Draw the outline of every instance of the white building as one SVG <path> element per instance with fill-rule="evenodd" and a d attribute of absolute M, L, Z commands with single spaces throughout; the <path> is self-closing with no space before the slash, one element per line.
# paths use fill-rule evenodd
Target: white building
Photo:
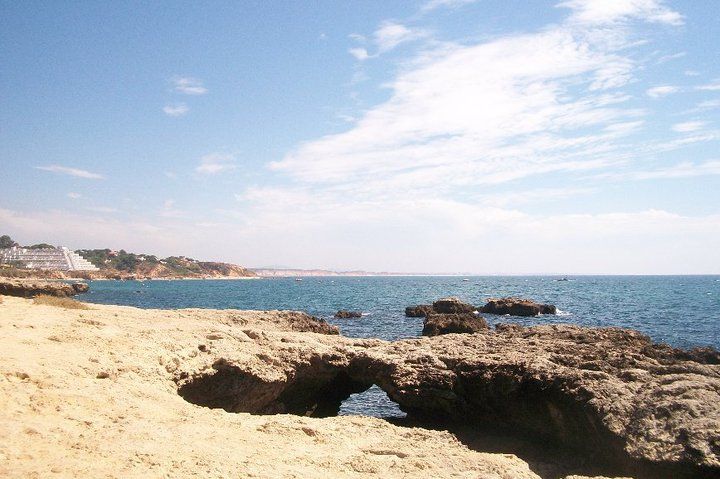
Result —
<path fill-rule="evenodd" d="M 4 249 L 0 249 L 0 264 L 7 264 L 12 263 L 19 264 L 28 269 L 59 270 L 62 271 L 96 271 L 99 269 L 84 258 L 65 247 L 33 249 L 16 247 Z"/>

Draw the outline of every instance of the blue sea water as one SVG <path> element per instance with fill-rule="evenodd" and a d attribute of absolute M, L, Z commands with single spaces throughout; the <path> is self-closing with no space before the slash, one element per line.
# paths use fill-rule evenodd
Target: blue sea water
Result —
<path fill-rule="evenodd" d="M 422 318 L 406 318 L 403 309 L 409 305 L 430 303 L 440 297 L 455 296 L 480 307 L 488 297 L 519 296 L 557 305 L 559 315 L 530 318 L 484 315 L 491 325 L 500 322 L 514 322 L 526 325 L 568 323 L 589 326 L 616 326 L 639 330 L 659 342 L 665 342 L 677 347 L 720 346 L 720 276 L 576 276 L 560 282 L 557 277 L 529 276 L 498 276 L 470 277 L 424 276 L 420 277 L 307 277 L 300 281 L 289 278 L 270 278 L 246 280 L 109 281 L 92 281 L 90 291 L 80 297 L 83 301 L 108 304 L 130 305 L 142 308 L 287 309 L 306 311 L 339 326 L 343 335 L 353 337 L 373 337 L 390 340 L 419 336 L 422 329 Z M 399 410 L 377 387 L 362 394 L 355 395 L 343 404 L 340 414 L 366 414 L 380 416 L 402 416 Z M 359 310 L 365 315 L 359 319 L 334 319 L 333 315 L 338 309 Z"/>

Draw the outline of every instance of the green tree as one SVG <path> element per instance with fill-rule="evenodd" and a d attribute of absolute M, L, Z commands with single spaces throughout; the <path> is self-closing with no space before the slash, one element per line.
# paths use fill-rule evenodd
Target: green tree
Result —
<path fill-rule="evenodd" d="M 13 241 L 11 237 L 7 235 L 4 235 L 0 236 L 0 248 L 9 248 L 17 245 L 18 244 L 14 241 Z"/>

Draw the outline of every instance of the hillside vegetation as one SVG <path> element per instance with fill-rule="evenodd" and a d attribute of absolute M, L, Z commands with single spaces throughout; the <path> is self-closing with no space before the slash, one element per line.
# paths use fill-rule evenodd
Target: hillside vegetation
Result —
<path fill-rule="evenodd" d="M 100 269 L 100 271 L 76 271 L 70 272 L 27 270 L 14 265 L 10 265 L 0 269 L 0 276 L 11 277 L 36 277 L 60 279 L 71 276 L 92 279 L 110 278 L 114 279 L 149 278 L 226 278 L 253 277 L 257 276 L 254 272 L 237 265 L 218 262 L 204 262 L 182 256 L 172 256 L 165 258 L 159 258 L 155 255 L 130 253 L 123 250 L 115 251 L 108 249 L 87 249 L 75 251 Z M 18 244 L 7 235 L 3 235 L 0 239 L 0 245 L 8 247 Z M 26 248 L 53 247 L 43 243 L 38 245 L 28 246 Z"/>

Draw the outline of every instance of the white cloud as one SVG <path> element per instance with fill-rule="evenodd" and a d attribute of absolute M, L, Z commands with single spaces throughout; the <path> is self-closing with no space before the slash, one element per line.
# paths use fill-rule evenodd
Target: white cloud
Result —
<path fill-rule="evenodd" d="M 687 113 L 695 113 L 715 109 L 720 108 L 720 99 L 716 99 L 712 100 L 708 100 L 700 102 L 693 108 L 687 111 Z"/>
<path fill-rule="evenodd" d="M 685 162 L 666 168 L 649 171 L 640 171 L 631 173 L 632 178 L 641 180 L 658 179 L 683 178 L 692 177 L 701 177 L 711 175 L 720 175 L 720 161 L 708 161 L 701 163 Z"/>
<path fill-rule="evenodd" d="M 421 8 L 421 13 L 427 13 L 437 9 L 444 8 L 452 9 L 460 7 L 469 4 L 477 2 L 479 0 L 428 0 Z"/>
<path fill-rule="evenodd" d="M 701 74 L 697 71 L 693 70 L 686 70 L 682 73 L 687 76 L 698 76 Z"/>
<path fill-rule="evenodd" d="M 184 103 L 177 103 L 175 104 L 168 104 L 163 107 L 163 112 L 167 115 L 171 117 L 180 117 L 185 115 L 189 110 L 188 106 Z"/>
<path fill-rule="evenodd" d="M 68 194 L 67 192 L 67 197 L 71 199 L 78 199 L 82 197 L 83 196 L 79 193 L 73 192 L 69 192 Z"/>
<path fill-rule="evenodd" d="M 638 19 L 649 22 L 673 25 L 683 25 L 683 16 L 665 6 L 663 0 L 569 0 L 560 3 L 556 6 L 569 8 L 574 10 L 570 20 L 584 24 L 609 24 L 622 22 L 634 19 Z"/>
<path fill-rule="evenodd" d="M 201 174 L 205 174 L 210 175 L 219 173 L 219 172 L 231 170 L 237 168 L 235 156 L 231 154 L 214 153 L 205 155 L 201 158 L 200 164 L 196 167 L 195 171 Z"/>
<path fill-rule="evenodd" d="M 440 50 L 425 52 L 410 62 L 388 86 L 392 88 L 391 99 L 364 112 L 348 131 L 304 143 L 270 167 L 300 180 L 315 183 L 345 183 L 378 190 L 396 185 L 433 186 L 449 189 L 456 186 L 501 182 L 556 171 L 596 168 L 616 161 L 617 138 L 629 132 L 604 128 L 616 124 L 636 121 L 643 111 L 623 106 L 629 97 L 613 90 L 632 79 L 634 62 L 620 54 L 627 45 L 617 41 L 617 33 L 603 27 L 590 36 L 587 28 L 577 29 L 571 25 L 560 25 L 534 34 L 514 35 L 474 45 L 443 46 Z M 614 38 L 612 49 L 604 40 L 606 33 Z"/>
<path fill-rule="evenodd" d="M 189 77 L 173 77 L 171 80 L 175 92 L 191 95 L 202 95 L 207 93 L 209 91 L 203 85 L 201 80 Z"/>
<path fill-rule="evenodd" d="M 117 208 L 100 206 L 89 206 L 85 208 L 86 210 L 98 213 L 115 213 L 119 211 Z"/>
<path fill-rule="evenodd" d="M 163 203 L 162 207 L 159 212 L 159 216 L 166 218 L 173 218 L 175 219 L 186 218 L 188 217 L 187 213 L 175 207 L 175 200 L 171 199 L 166 199 Z"/>
<path fill-rule="evenodd" d="M 371 57 L 369 55 L 365 48 L 358 47 L 356 48 L 352 48 L 348 50 L 349 53 L 359 61 L 363 61 Z"/>
<path fill-rule="evenodd" d="M 697 90 L 710 91 L 720 91 L 720 81 L 719 81 L 717 82 L 716 82 L 696 87 Z"/>
<path fill-rule="evenodd" d="M 702 129 L 706 124 L 705 122 L 701 121 L 686 121 L 688 122 L 683 122 L 672 125 L 672 130 L 676 132 L 683 133 L 694 132 Z"/>
<path fill-rule="evenodd" d="M 657 61 L 658 64 L 666 63 L 666 62 L 685 57 L 687 54 L 687 52 L 677 52 L 679 53 L 670 54 L 661 56 Z"/>
<path fill-rule="evenodd" d="M 102 179 L 106 178 L 102 175 L 85 170 L 57 165 L 50 165 L 46 166 L 36 166 L 35 169 L 57 173 L 63 174 L 76 177 L 90 179 Z"/>
<path fill-rule="evenodd" d="M 390 21 L 382 22 L 378 29 L 373 34 L 374 41 L 377 46 L 380 53 L 384 53 L 397 47 L 398 45 L 425 37 L 427 33 L 421 30 L 411 29 L 401 24 Z"/>
<path fill-rule="evenodd" d="M 664 86 L 658 86 L 652 87 L 646 90 L 647 96 L 654 98 L 658 98 L 666 96 L 680 91 L 680 87 L 666 85 Z"/>

